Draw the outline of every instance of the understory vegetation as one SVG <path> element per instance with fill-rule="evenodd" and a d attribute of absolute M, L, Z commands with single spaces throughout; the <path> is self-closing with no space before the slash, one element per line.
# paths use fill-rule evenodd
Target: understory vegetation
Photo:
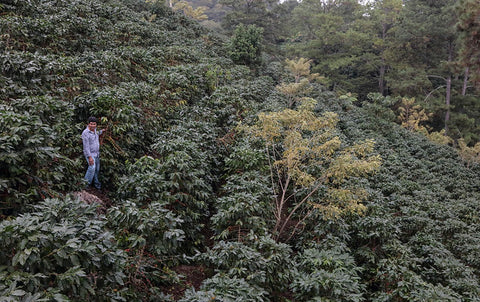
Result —
<path fill-rule="evenodd" d="M 478 162 L 419 128 L 420 109 L 410 109 L 408 101 L 371 93 L 363 100 L 327 89 L 318 74 L 310 74 L 308 60 L 281 60 L 260 52 L 260 29 L 242 26 L 228 41 L 162 4 L 133 0 L 3 0 L 0 7 L 0 301 L 426 301 L 480 301 L 480 169 Z M 101 202 L 87 203 L 78 196 L 87 164 L 82 154 L 81 133 L 89 116 L 99 117 L 99 128 L 108 129 L 101 142 Z M 412 118 L 404 114 L 409 110 L 417 114 Z"/>

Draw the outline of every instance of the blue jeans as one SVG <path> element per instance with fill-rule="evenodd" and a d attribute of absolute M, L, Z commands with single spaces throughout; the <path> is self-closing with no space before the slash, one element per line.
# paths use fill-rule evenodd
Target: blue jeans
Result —
<path fill-rule="evenodd" d="M 92 165 L 89 164 L 84 178 L 87 183 L 87 186 L 91 184 L 93 179 L 93 183 L 96 188 L 99 189 L 101 188 L 101 184 L 98 179 L 100 167 L 100 158 L 98 157 L 94 157 L 94 164 Z M 87 164 L 88 162 L 88 158 L 86 158 L 87 160 Z"/>

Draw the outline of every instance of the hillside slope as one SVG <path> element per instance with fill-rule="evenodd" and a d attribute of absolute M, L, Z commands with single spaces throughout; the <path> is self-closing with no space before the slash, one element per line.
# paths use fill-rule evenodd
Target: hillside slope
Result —
<path fill-rule="evenodd" d="M 238 123 L 253 124 L 259 112 L 283 110 L 288 98 L 274 89 L 278 78 L 288 78 L 276 62 L 265 62 L 256 76 L 246 66 L 237 66 L 229 59 L 222 40 L 200 26 L 163 6 L 134 0 L 45 1 L 7 0 L 0 3 L 0 114 L 0 218 L 0 300 L 149 301 L 480 301 L 480 167 L 466 168 L 452 147 L 438 145 L 393 123 L 390 110 L 370 103 L 352 104 L 313 83 L 309 95 L 317 100 L 316 113 L 332 111 L 339 115 L 337 134 L 345 147 L 366 139 L 375 139 L 375 152 L 382 156 L 382 167 L 369 178 L 353 177 L 349 182 L 368 191 L 365 214 L 348 214 L 333 220 L 316 213 L 303 223 L 301 232 L 289 240 L 275 239 L 271 186 L 263 144 L 236 131 Z M 85 166 L 79 137 L 90 114 L 102 118 L 101 127 L 109 129 L 102 145 L 102 178 L 111 206 L 106 210 L 84 203 L 69 193 L 80 190 Z"/>
<path fill-rule="evenodd" d="M 453 149 L 446 146 L 434 144 L 421 135 L 410 132 L 382 118 L 367 105 L 361 111 L 343 114 L 342 132 L 352 139 L 371 138 L 375 139 L 378 151 L 383 159 L 382 170 L 369 180 L 368 186 L 371 193 L 370 213 L 352 224 L 350 244 L 354 243 L 353 249 L 359 262 L 364 264 L 369 280 L 374 280 L 372 287 L 384 291 L 373 295 L 382 299 L 397 297 L 410 301 L 442 300 L 447 301 L 478 301 L 479 268 L 477 259 L 480 245 L 478 234 L 479 228 L 479 171 L 478 166 L 468 169 Z"/>
<path fill-rule="evenodd" d="M 122 171 L 114 168 L 126 160 L 148 154 L 156 132 L 171 108 L 192 104 L 209 94 L 215 85 L 221 85 L 223 67 L 228 68 L 233 79 L 243 77 L 247 71 L 235 68 L 229 60 L 215 54 L 223 48 L 221 42 L 194 23 L 170 11 L 161 5 L 150 6 L 140 1 L 125 2 L 105 1 L 7 1 L 2 4 L 1 28 L 2 32 L 1 74 L 0 78 L 4 134 L 9 134 L 2 143 L 2 189 L 4 197 L 16 196 L 11 207 L 16 208 L 35 198 L 53 196 L 56 191 L 65 191 L 79 185 L 71 178 L 73 170 L 80 179 L 83 162 L 76 160 L 81 152 L 79 138 L 87 117 L 93 115 L 106 118 L 103 127 L 109 126 L 110 133 L 105 139 L 104 151 L 107 163 L 104 173 L 113 180 L 108 185 L 113 186 L 115 175 Z"/>

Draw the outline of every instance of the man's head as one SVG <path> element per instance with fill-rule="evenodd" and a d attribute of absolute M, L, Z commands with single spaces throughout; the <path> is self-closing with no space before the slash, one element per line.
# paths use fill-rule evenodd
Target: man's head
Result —
<path fill-rule="evenodd" d="M 94 131 L 96 129 L 97 123 L 97 119 L 94 117 L 89 117 L 87 121 L 88 125 L 87 123 L 88 128 L 90 131 Z"/>

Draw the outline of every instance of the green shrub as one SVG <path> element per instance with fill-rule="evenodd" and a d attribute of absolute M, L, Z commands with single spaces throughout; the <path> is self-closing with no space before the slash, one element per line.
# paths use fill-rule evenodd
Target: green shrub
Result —
<path fill-rule="evenodd" d="M 292 260 L 290 255 L 292 251 L 288 245 L 280 243 L 276 243 L 271 237 L 264 236 L 258 237 L 252 234 L 245 238 L 243 242 L 234 242 L 218 241 L 213 247 L 203 254 L 196 257 L 197 260 L 201 260 L 204 264 L 217 270 L 220 274 L 224 274 L 231 278 L 243 279 L 253 286 L 257 286 L 268 292 L 269 296 L 274 296 L 274 294 L 285 292 L 291 279 Z"/>
<path fill-rule="evenodd" d="M 247 65 L 252 67 L 261 63 L 262 39 L 263 29 L 254 25 L 250 25 L 246 26 L 241 24 L 234 30 L 234 35 L 231 39 L 227 47 L 229 51 L 230 56 L 235 63 Z"/>
<path fill-rule="evenodd" d="M 146 208 L 140 208 L 134 203 L 126 201 L 121 205 L 113 207 L 108 211 L 108 216 L 109 226 L 116 231 L 118 243 L 123 249 L 141 248 L 145 247 L 148 252 L 153 253 L 159 257 L 165 257 L 168 259 L 178 256 L 179 248 L 185 239 L 185 232 L 180 228 L 183 221 L 166 208 L 166 204 L 159 201 L 152 202 Z"/>
<path fill-rule="evenodd" d="M 107 214 L 108 226 L 114 231 L 118 246 L 124 250 L 127 256 L 124 270 L 125 278 L 125 291 L 124 295 L 128 301 L 140 301 L 147 295 L 158 302 L 163 295 L 161 287 L 180 283 L 176 273 L 170 268 L 183 260 L 182 248 L 185 249 L 185 232 L 181 229 L 183 221 L 168 209 L 168 204 L 160 201 L 153 201 L 146 206 L 140 207 L 132 201 L 122 201 L 119 205 L 110 208 Z"/>
<path fill-rule="evenodd" d="M 213 277 L 204 281 L 201 290 L 197 291 L 193 289 L 189 289 L 179 301 L 184 302 L 239 302 L 243 301 L 256 302 L 270 301 L 267 297 L 267 293 L 259 287 L 251 284 L 242 279 L 236 277 L 232 277 L 222 274 L 218 274 Z"/>
<path fill-rule="evenodd" d="M 239 141 L 233 148 L 228 158 L 225 159 L 225 167 L 227 175 L 223 186 L 221 196 L 215 200 L 216 213 L 211 218 L 212 227 L 215 231 L 217 238 L 241 240 L 243 237 L 252 232 L 258 235 L 265 235 L 270 227 L 272 218 L 269 209 L 270 200 L 268 197 L 271 193 L 270 183 L 268 178 L 265 174 L 265 169 L 266 159 L 263 150 L 257 148 L 248 141 Z"/>
<path fill-rule="evenodd" d="M 73 111 L 69 105 L 52 97 L 42 96 L 13 100 L 7 104 L 0 105 L 1 118 L 0 135 L 0 191 L 4 198 L 3 209 L 8 211 L 17 210 L 24 210 L 24 206 L 30 202 L 44 198 L 58 196 L 58 192 L 71 188 L 78 182 L 70 173 L 79 164 L 69 159 L 75 152 L 77 142 L 74 130 L 68 127 L 68 120 L 72 118 Z"/>
<path fill-rule="evenodd" d="M 30 214 L 21 215 L 13 220 L 5 220 L 0 223 L 0 238 L 1 242 L 0 261 L 3 265 L 0 269 L 0 300 L 9 299 L 34 298 L 81 301 L 102 301 L 106 299 L 121 300 L 118 293 L 124 285 L 124 279 L 123 268 L 126 260 L 124 252 L 118 248 L 112 234 L 105 229 L 106 222 L 104 218 L 97 215 L 96 205 L 89 205 L 72 198 L 48 199 L 34 207 L 35 211 Z"/>
<path fill-rule="evenodd" d="M 328 246 L 323 248 L 319 245 L 305 250 L 296 257 L 295 261 L 296 263 L 292 278 L 293 282 L 289 286 L 299 301 L 364 301 L 363 293 L 366 287 L 361 283 L 360 270 L 351 255 L 333 246 Z"/>

